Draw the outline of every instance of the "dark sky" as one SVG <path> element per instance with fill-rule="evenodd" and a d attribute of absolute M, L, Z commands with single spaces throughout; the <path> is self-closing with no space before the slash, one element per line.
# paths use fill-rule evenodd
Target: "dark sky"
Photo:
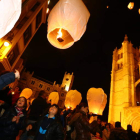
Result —
<path fill-rule="evenodd" d="M 124 39 L 125 34 L 127 34 L 129 39 L 134 45 L 136 47 L 140 46 L 140 15 L 138 14 L 138 10 L 140 7 L 140 1 L 135 1 L 135 6 L 133 10 L 128 10 L 127 6 L 130 1 L 124 0 L 83 0 L 89 10 L 91 15 L 88 23 L 86 31 L 82 38 L 71 47 L 65 50 L 61 50 L 54 47 L 49 43 L 46 37 L 47 33 L 47 23 L 42 25 L 28 46 L 26 50 L 23 55 L 23 57 L 26 61 L 25 67 L 29 70 L 35 72 L 35 74 L 46 79 L 50 81 L 57 81 L 57 83 L 61 84 L 65 71 L 70 72 L 68 73 L 74 72 L 75 77 L 72 89 L 76 89 L 82 93 L 84 99 L 86 99 L 86 95 L 87 91 L 90 87 L 102 88 L 109 97 L 110 90 L 110 86 L 111 76 L 110 78 L 112 63 L 112 55 L 113 51 L 116 47 L 120 48 L 122 43 Z M 51 9 L 55 5 L 58 0 L 51 0 L 50 7 Z M 105 118 L 107 118 L 108 103 L 104 113 Z M 107 10 L 107 4 L 109 7 Z"/>

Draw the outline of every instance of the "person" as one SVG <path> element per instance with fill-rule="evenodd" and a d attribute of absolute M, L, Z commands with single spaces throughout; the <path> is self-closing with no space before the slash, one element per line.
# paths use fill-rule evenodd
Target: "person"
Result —
<path fill-rule="evenodd" d="M 110 132 L 110 124 L 108 122 L 105 126 L 105 128 L 102 132 L 102 139 L 105 140 L 109 140 Z"/>
<path fill-rule="evenodd" d="M 14 90 L 10 90 L 8 93 L 8 95 L 9 97 L 11 93 L 12 99 L 12 105 L 10 106 L 14 106 L 16 102 L 20 95 L 21 89 L 19 87 L 15 87 Z"/>
<path fill-rule="evenodd" d="M 137 138 L 137 134 L 133 131 L 132 130 L 132 126 L 131 125 L 127 125 L 127 133 L 129 140 L 136 140 Z"/>
<path fill-rule="evenodd" d="M 99 132 L 96 132 L 96 134 L 94 140 L 102 140 L 102 139 Z"/>
<path fill-rule="evenodd" d="M 97 129 L 95 125 L 94 126 L 91 124 L 89 124 L 87 117 L 88 109 L 88 105 L 85 103 L 81 103 L 79 106 L 79 112 L 78 112 L 72 116 L 71 120 L 69 121 L 69 125 L 72 126 L 74 126 L 76 131 L 76 140 L 89 140 L 91 139 L 90 132 L 92 133 L 96 132 L 96 128 Z"/>
<path fill-rule="evenodd" d="M 15 74 L 14 72 L 10 72 L 2 75 L 0 77 L 0 90 L 1 90 L 6 86 L 11 83 L 15 81 L 15 79 L 19 79 L 20 78 L 20 74 L 18 70 L 15 70 Z"/>
<path fill-rule="evenodd" d="M 48 108 L 48 105 L 46 101 L 46 96 L 47 96 L 45 91 L 43 90 L 42 89 L 39 93 L 39 96 L 35 99 L 34 100 L 32 103 L 32 105 L 31 105 L 29 110 L 30 110 L 29 116 L 28 120 L 29 119 L 28 123 L 29 122 L 35 123 L 46 109 Z"/>
<path fill-rule="evenodd" d="M 139 131 L 137 134 L 137 140 L 140 140 L 140 128 Z"/>
<path fill-rule="evenodd" d="M 10 109 L 4 113 L 4 114 L 0 119 L 0 139 L 3 140 L 15 140 L 17 135 L 18 135 L 19 131 L 19 130 L 23 129 L 24 125 L 25 127 L 26 110 L 27 102 L 25 97 L 20 97 L 17 101 L 15 106 Z"/>
<path fill-rule="evenodd" d="M 9 106 L 9 105 L 2 100 L 0 100 L 0 117 L 3 115 L 6 110 L 8 110 Z"/>
<path fill-rule="evenodd" d="M 36 132 L 34 140 L 64 140 L 64 135 L 62 126 L 59 121 L 58 122 L 57 116 L 59 112 L 59 108 L 58 105 L 54 104 L 49 108 L 49 110 L 48 114 L 44 114 L 46 115 L 44 116 L 38 121 L 33 125 L 29 124 L 26 129 L 28 131 L 30 131 L 32 129 L 36 130 Z"/>
<path fill-rule="evenodd" d="M 116 122 L 115 124 L 115 128 L 111 130 L 111 131 L 110 135 L 109 140 L 129 140 L 127 135 L 127 131 L 125 130 L 121 127 L 121 123 L 120 122 Z"/>

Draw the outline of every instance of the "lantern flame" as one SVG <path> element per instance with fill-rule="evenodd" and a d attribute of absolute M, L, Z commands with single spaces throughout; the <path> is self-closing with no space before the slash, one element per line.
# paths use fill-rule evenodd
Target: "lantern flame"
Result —
<path fill-rule="evenodd" d="M 58 38 L 62 38 L 62 34 L 61 30 L 63 29 L 60 28 L 58 32 L 56 33 L 58 33 L 57 38 L 58 40 Z"/>
<path fill-rule="evenodd" d="M 12 95 L 14 95 L 14 92 L 12 92 Z"/>

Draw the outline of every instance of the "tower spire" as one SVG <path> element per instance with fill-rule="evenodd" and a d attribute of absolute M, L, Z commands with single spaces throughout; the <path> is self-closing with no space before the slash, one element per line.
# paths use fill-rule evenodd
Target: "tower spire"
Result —
<path fill-rule="evenodd" d="M 125 34 L 124 41 L 128 41 L 128 37 L 127 34 Z"/>

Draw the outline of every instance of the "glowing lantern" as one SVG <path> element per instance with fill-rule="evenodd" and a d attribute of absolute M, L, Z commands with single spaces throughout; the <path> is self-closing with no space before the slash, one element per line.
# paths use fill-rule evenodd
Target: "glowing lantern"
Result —
<path fill-rule="evenodd" d="M 0 38 L 1 38 L 7 34 L 14 26 L 17 21 L 18 20 L 21 13 L 21 0 L 0 0 Z"/>
<path fill-rule="evenodd" d="M 128 9 L 132 10 L 134 7 L 134 2 L 130 2 L 128 5 Z"/>
<path fill-rule="evenodd" d="M 138 11 L 139 15 L 140 13 L 140 8 Z"/>
<path fill-rule="evenodd" d="M 59 95 L 58 92 L 51 92 L 49 96 L 48 101 L 51 100 L 51 105 L 56 104 L 58 104 L 59 99 Z"/>
<path fill-rule="evenodd" d="M 110 6 L 107 6 L 107 10 L 109 7 Z"/>
<path fill-rule="evenodd" d="M 50 43 L 55 47 L 61 49 L 65 49 L 71 47 L 76 41 L 80 40 L 80 39 L 86 30 L 86 25 L 90 16 L 90 14 L 88 10 L 82 1 L 83 0 L 60 0 L 54 7 L 51 11 L 48 18 L 48 32 L 47 37 Z"/>
<path fill-rule="evenodd" d="M 20 95 L 21 98 L 22 96 L 26 98 L 27 99 L 28 99 L 32 96 L 32 92 L 33 93 L 31 89 L 27 88 L 23 89 Z"/>
<path fill-rule="evenodd" d="M 65 102 L 65 106 L 66 108 L 70 108 L 70 106 L 72 110 L 76 108 L 77 105 L 79 105 L 82 99 L 81 93 L 76 90 L 70 90 L 66 95 Z"/>
<path fill-rule="evenodd" d="M 106 105 L 107 101 L 107 96 L 104 92 L 103 89 L 99 88 L 90 88 L 87 93 L 87 99 L 89 108 L 89 112 L 92 112 L 94 114 L 102 115 L 102 113 Z"/>

